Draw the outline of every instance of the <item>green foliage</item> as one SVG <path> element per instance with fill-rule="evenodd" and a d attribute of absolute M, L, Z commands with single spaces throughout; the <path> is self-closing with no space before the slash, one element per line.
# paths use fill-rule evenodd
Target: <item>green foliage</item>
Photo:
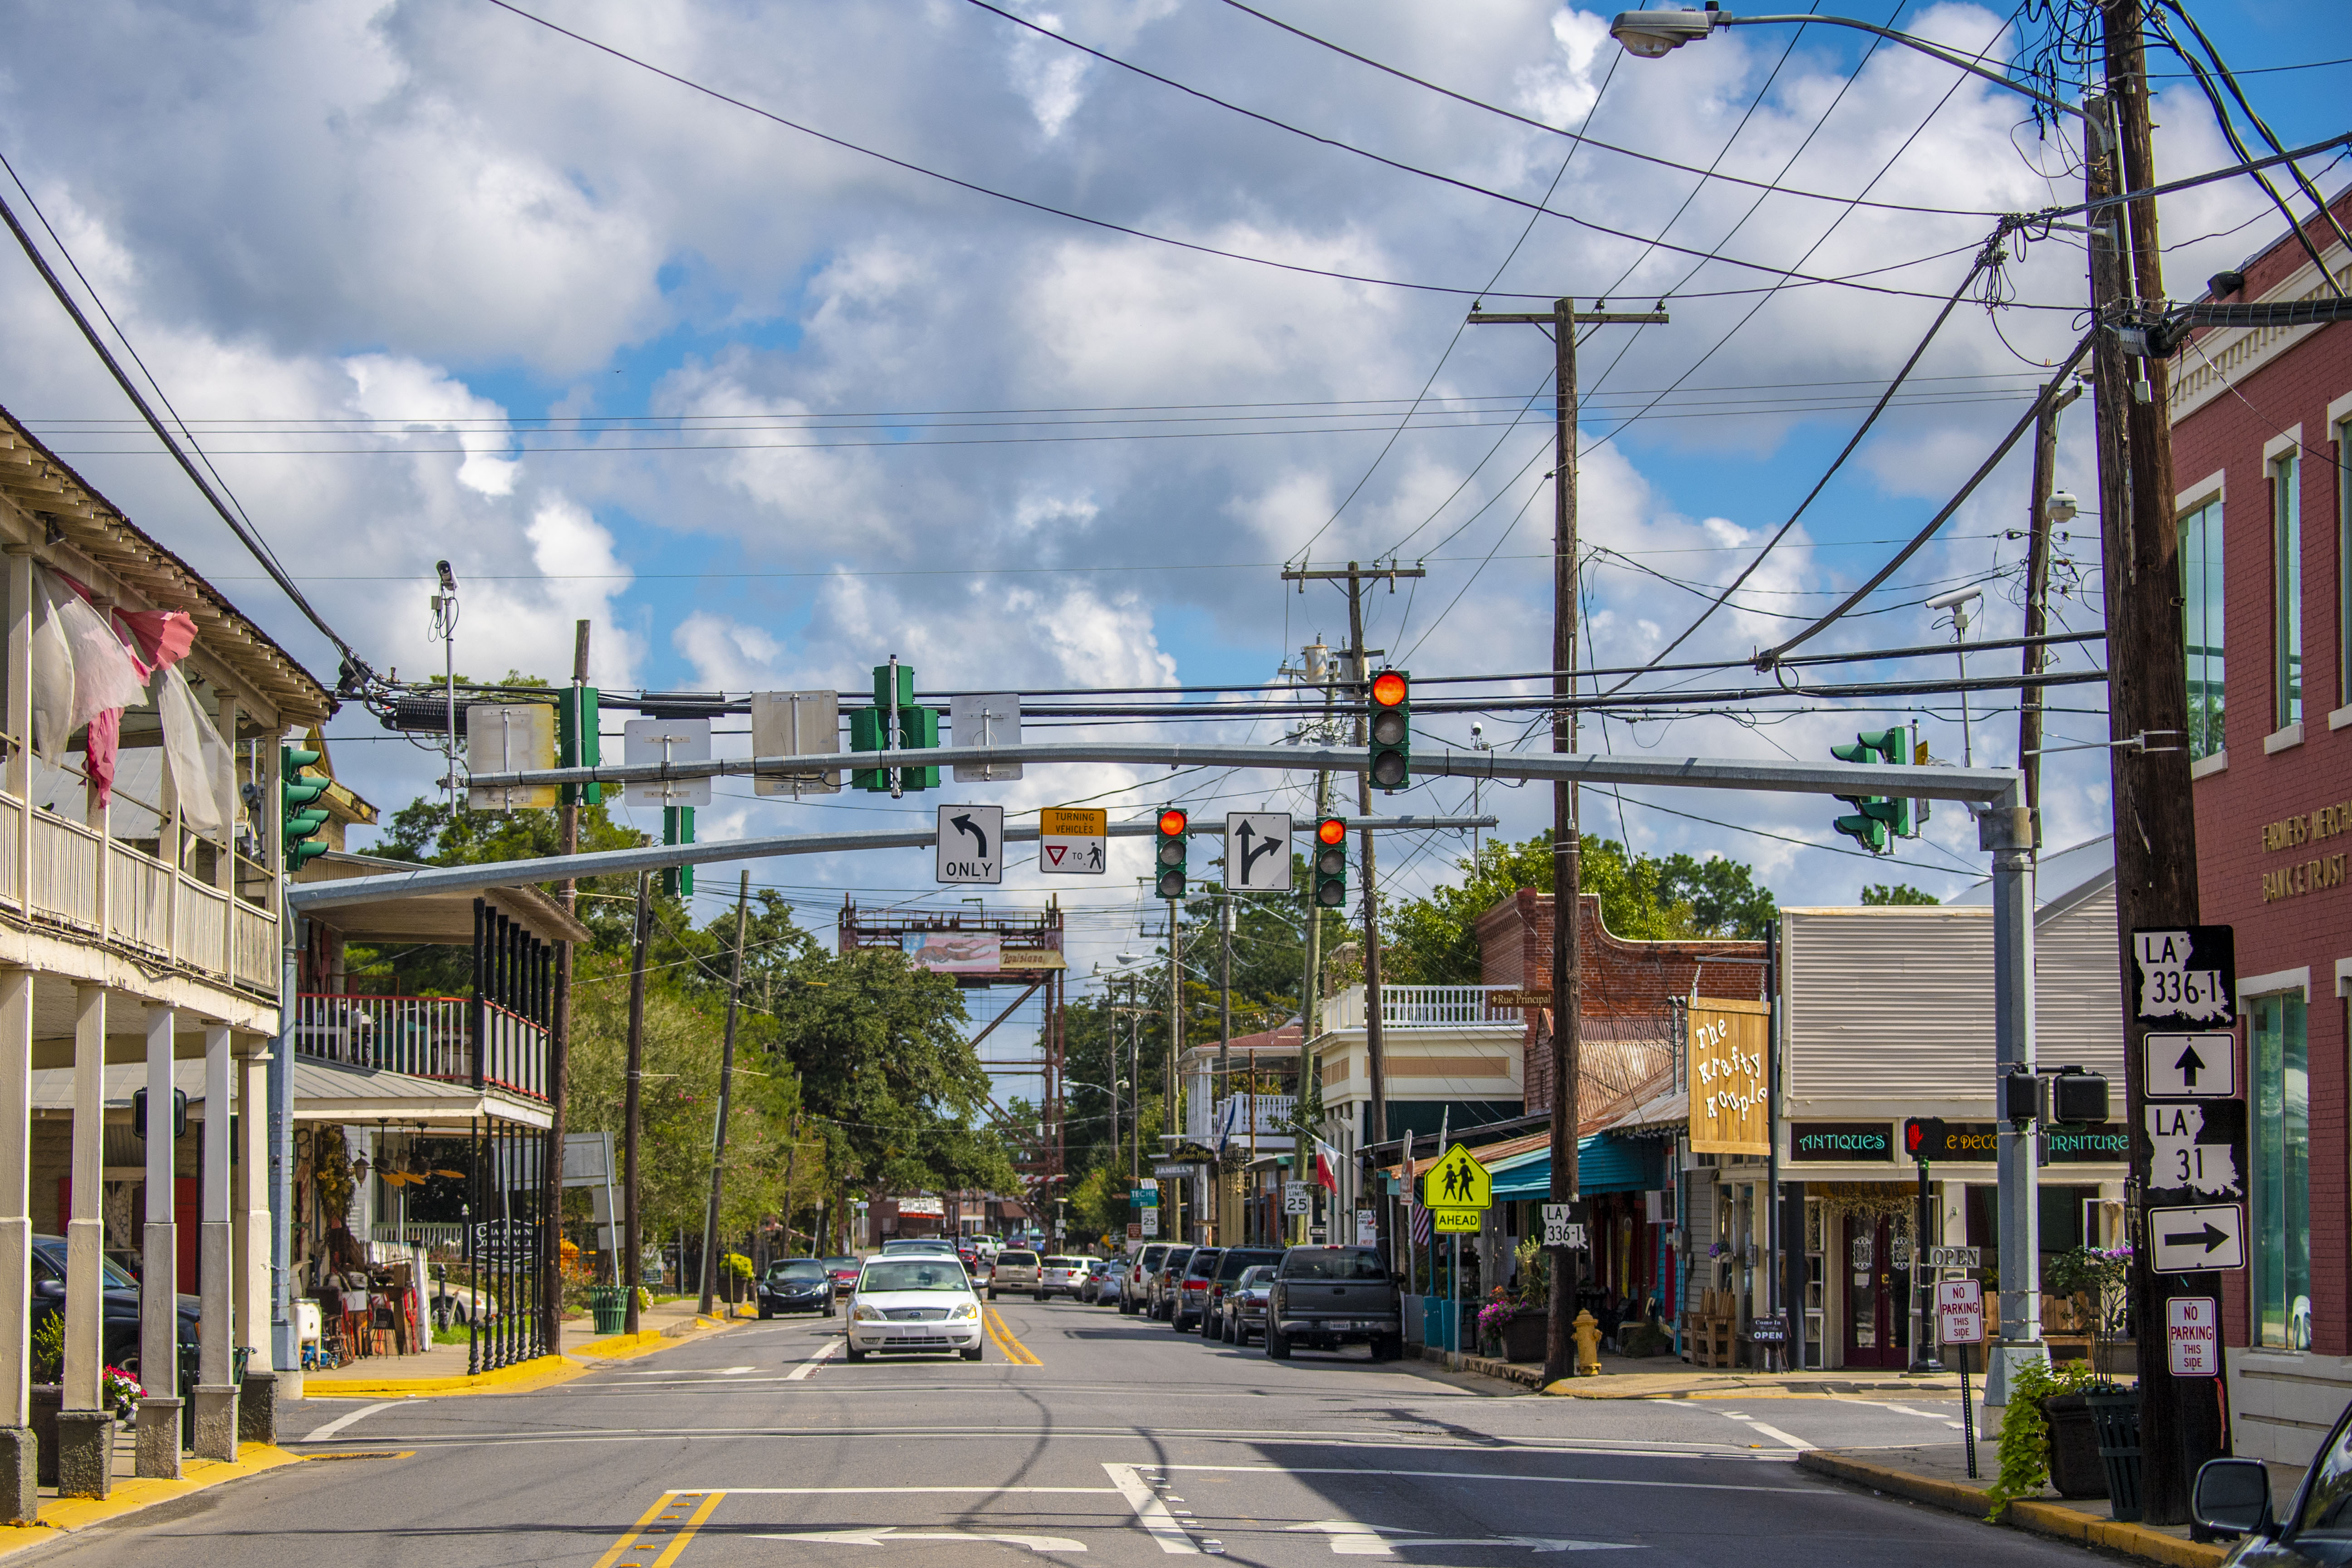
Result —
<path fill-rule="evenodd" d="M 34 1363 L 33 1383 L 57 1383 L 60 1378 L 66 1334 L 65 1314 L 60 1310 L 48 1315 L 33 1332 L 30 1339 L 31 1358 Z"/>
<path fill-rule="evenodd" d="M 1522 1305 L 1531 1310 L 1548 1309 L 1550 1297 L 1550 1254 L 1544 1248 L 1540 1236 L 1528 1236 L 1514 1250 L 1518 1267 L 1519 1300 Z"/>
<path fill-rule="evenodd" d="M 2041 1402 L 2054 1395 L 2082 1392 L 2097 1385 L 2099 1379 L 2087 1363 L 2076 1363 L 2054 1369 L 2047 1361 L 2033 1361 L 2020 1365 L 2012 1375 L 1998 1443 L 1998 1476 L 1986 1494 L 1990 1504 L 1986 1521 L 1997 1522 L 2011 1500 L 2038 1492 L 2048 1483 L 2048 1424 Z"/>
<path fill-rule="evenodd" d="M 1941 902 L 1938 899 L 1906 884 L 1895 883 L 1887 885 L 1866 884 L 1861 889 L 1861 903 L 1865 906 L 1937 906 Z"/>
<path fill-rule="evenodd" d="M 1615 935 L 1637 941 L 1720 936 L 1759 939 L 1774 919 L 1776 905 L 1770 890 L 1756 883 L 1751 867 L 1717 858 L 1702 859 L 1681 853 L 1661 859 L 1633 854 L 1614 841 L 1587 835 L 1582 838 L 1579 881 L 1585 893 L 1598 896 L 1603 922 Z M 1523 842 L 1482 845 L 1475 858 L 1456 860 L 1461 880 L 1391 907 L 1383 935 L 1383 976 L 1396 984 L 1475 984 L 1483 976 L 1475 926 L 1479 917 L 1523 888 L 1549 894 L 1553 885 L 1552 837 L 1549 831 Z"/>

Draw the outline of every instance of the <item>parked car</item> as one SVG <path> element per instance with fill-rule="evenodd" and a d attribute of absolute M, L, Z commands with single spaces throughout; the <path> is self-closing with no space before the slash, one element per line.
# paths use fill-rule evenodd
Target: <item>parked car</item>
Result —
<path fill-rule="evenodd" d="M 1128 1295 L 1126 1284 L 1128 1270 L 1122 1266 L 1115 1264 L 1104 1273 L 1097 1285 L 1095 1300 L 1097 1305 L 1118 1305 L 1122 1313 L 1126 1313 Z"/>
<path fill-rule="evenodd" d="M 1291 1247 L 1283 1256 L 1269 1300 L 1265 1344 L 1268 1357 L 1286 1360 L 1297 1343 L 1329 1351 L 1352 1342 L 1369 1344 L 1374 1360 L 1393 1360 L 1402 1355 L 1402 1313 L 1397 1282 L 1375 1247 L 1307 1245 Z"/>
<path fill-rule="evenodd" d="M 854 1257 L 845 1256 L 830 1256 L 821 1260 L 834 1279 L 836 1297 L 846 1296 L 854 1287 L 860 1272 L 860 1260 Z"/>
<path fill-rule="evenodd" d="M 1171 1245 L 1162 1255 L 1158 1268 L 1147 1279 L 1146 1310 L 1152 1318 L 1164 1321 L 1169 1318 L 1174 1299 L 1193 1249 L 1190 1247 Z"/>
<path fill-rule="evenodd" d="M 1079 1281 L 1076 1294 L 1081 1302 L 1091 1304 L 1097 1301 L 1101 1281 L 1109 1274 L 1112 1266 L 1108 1258 L 1091 1258 L 1085 1260 L 1086 1272 Z"/>
<path fill-rule="evenodd" d="M 2268 1468 L 2261 1459 L 2222 1458 L 2207 1461 L 2197 1475 L 2192 1493 L 2191 1515 L 2207 1529 L 2245 1537 L 2223 1562 L 2228 1568 L 2336 1568 L 2352 1557 L 2352 1406 L 2347 1406 L 2321 1445 L 2282 1520 L 2273 1513 Z"/>
<path fill-rule="evenodd" d="M 1129 1259 L 1118 1306 L 1122 1315 L 1133 1315 L 1142 1310 L 1148 1292 L 1148 1279 L 1162 1260 L 1170 1247 L 1167 1243 L 1152 1242 L 1146 1245 Z"/>
<path fill-rule="evenodd" d="M 1202 1247 L 1193 1248 L 1171 1299 L 1168 1318 L 1171 1327 L 1178 1333 L 1191 1332 L 1201 1321 L 1210 1282 L 1213 1277 L 1222 1248 Z"/>
<path fill-rule="evenodd" d="M 1007 1249 L 999 1253 L 992 1274 L 987 1283 L 986 1293 L 990 1300 L 995 1300 L 1001 1291 L 1037 1291 L 1041 1270 L 1041 1262 L 1037 1252 L 1026 1249 Z"/>
<path fill-rule="evenodd" d="M 800 1258 L 774 1262 L 756 1287 L 757 1316 L 763 1320 L 786 1312 L 817 1312 L 827 1317 L 835 1316 L 836 1309 L 833 1279 L 822 1259 Z"/>
<path fill-rule="evenodd" d="M 139 1282 L 103 1255 L 99 1260 L 101 1284 L 101 1351 L 104 1363 L 138 1375 L 141 1341 Z M 28 1328 L 37 1333 L 49 1318 L 65 1312 L 68 1246 L 63 1237 L 37 1236 L 32 1238 Z M 182 1362 L 186 1364 L 195 1353 L 201 1301 L 194 1295 L 179 1294 L 177 1336 Z"/>
<path fill-rule="evenodd" d="M 1044 1258 L 1034 1297 L 1041 1301 L 1056 1295 L 1076 1298 L 1079 1287 L 1088 1273 L 1088 1259 L 1076 1256 L 1056 1255 Z"/>
<path fill-rule="evenodd" d="M 967 1243 L 958 1247 L 957 1255 L 970 1276 L 977 1282 L 984 1279 L 991 1270 L 986 1258 L 977 1248 Z"/>
<path fill-rule="evenodd" d="M 845 1358 L 855 1363 L 872 1353 L 940 1353 L 952 1351 L 970 1362 L 982 1360 L 982 1312 L 970 1278 L 953 1256 L 917 1252 L 867 1258 L 851 1297 Z"/>
<path fill-rule="evenodd" d="M 1241 1276 L 1253 1267 L 1278 1265 L 1284 1254 L 1283 1247 L 1228 1247 L 1220 1253 L 1213 1273 L 1210 1276 L 1201 1311 L 1201 1332 L 1205 1339 L 1222 1340 L 1225 1324 L 1223 1304 L 1223 1295 Z"/>
<path fill-rule="evenodd" d="M 1278 1267 L 1261 1263 L 1245 1269 L 1223 1293 L 1221 1308 L 1222 1332 L 1217 1337 L 1229 1343 L 1246 1347 L 1254 1335 L 1263 1336 L 1266 1317 L 1266 1307 Z"/>

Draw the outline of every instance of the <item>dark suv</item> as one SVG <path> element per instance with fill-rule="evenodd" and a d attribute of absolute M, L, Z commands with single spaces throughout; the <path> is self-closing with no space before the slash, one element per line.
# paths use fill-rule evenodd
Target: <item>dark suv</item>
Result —
<path fill-rule="evenodd" d="M 140 1364 L 142 1336 L 140 1282 L 110 1258 L 101 1257 L 98 1262 L 101 1287 L 100 1346 L 103 1362 L 147 1380 Z M 28 1329 L 37 1333 L 50 1317 L 62 1315 L 67 1309 L 68 1242 L 60 1237 L 38 1236 L 32 1237 Z M 199 1297 L 184 1293 L 177 1296 L 177 1337 L 182 1364 L 193 1367 L 198 1338 Z M 160 1377 L 151 1385 L 158 1391 L 173 1386 L 169 1377 Z"/>
<path fill-rule="evenodd" d="M 1234 1247 L 1223 1250 L 1208 1285 L 1206 1298 L 1202 1307 L 1201 1331 L 1204 1339 L 1223 1340 L 1227 1321 L 1223 1310 L 1223 1296 L 1250 1267 L 1279 1265 L 1285 1249 L 1277 1247 Z"/>
<path fill-rule="evenodd" d="M 1171 1294 L 1169 1319 L 1171 1328 L 1178 1333 L 1189 1332 L 1201 1320 L 1210 1283 L 1214 1275 L 1223 1248 L 1202 1247 L 1193 1249 L 1180 1280 Z"/>
<path fill-rule="evenodd" d="M 1170 1244 L 1154 1242 L 1145 1245 L 1129 1268 L 1128 1277 L 1123 1280 L 1118 1299 L 1120 1315 L 1134 1315 L 1144 1307 L 1149 1289 L 1149 1281 L 1170 1248 Z"/>

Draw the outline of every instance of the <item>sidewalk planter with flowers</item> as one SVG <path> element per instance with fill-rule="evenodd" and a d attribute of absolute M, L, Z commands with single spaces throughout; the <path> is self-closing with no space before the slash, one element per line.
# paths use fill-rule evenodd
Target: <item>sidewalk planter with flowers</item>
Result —
<path fill-rule="evenodd" d="M 1476 1321 L 1477 1341 L 1483 1352 L 1508 1362 L 1541 1361 L 1546 1352 L 1548 1323 L 1544 1309 L 1509 1300 L 1498 1288 L 1491 1300 L 1480 1310 Z"/>

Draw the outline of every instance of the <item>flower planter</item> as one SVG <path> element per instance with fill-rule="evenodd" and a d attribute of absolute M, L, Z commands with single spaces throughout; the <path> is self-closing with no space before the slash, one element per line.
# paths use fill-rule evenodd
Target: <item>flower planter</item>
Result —
<path fill-rule="evenodd" d="M 29 1415 L 37 1447 L 37 1479 L 39 1485 L 53 1486 L 57 1485 L 58 1461 L 58 1418 L 62 1404 L 62 1384 L 37 1384 L 29 1387 Z"/>
<path fill-rule="evenodd" d="M 2101 1456 L 2098 1432 L 2085 1394 L 2069 1394 L 2044 1398 L 2040 1405 L 2049 1428 L 2047 1442 L 2050 1482 L 2062 1497 L 2078 1499 L 2108 1497 L 2108 1472 Z"/>

